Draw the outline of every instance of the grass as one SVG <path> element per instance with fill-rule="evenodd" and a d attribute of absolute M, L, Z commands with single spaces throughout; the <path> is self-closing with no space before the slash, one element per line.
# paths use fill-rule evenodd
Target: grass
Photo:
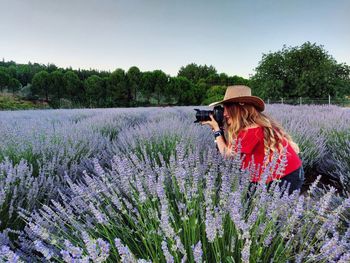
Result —
<path fill-rule="evenodd" d="M 39 109 L 48 108 L 48 106 L 43 104 L 36 104 L 30 101 L 24 100 L 19 97 L 15 95 L 4 93 L 0 93 L 0 110 L 20 110 L 35 109 Z"/>

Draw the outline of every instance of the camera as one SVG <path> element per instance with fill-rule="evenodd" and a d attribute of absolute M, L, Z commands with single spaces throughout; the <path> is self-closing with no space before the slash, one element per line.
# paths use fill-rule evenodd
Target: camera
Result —
<path fill-rule="evenodd" d="M 196 121 L 193 122 L 196 123 L 204 121 L 208 121 L 211 120 L 209 115 L 212 114 L 214 118 L 219 125 L 219 127 L 223 127 L 224 116 L 223 115 L 224 110 L 222 106 L 218 105 L 220 106 L 215 106 L 213 110 L 204 110 L 194 109 L 196 112 Z"/>

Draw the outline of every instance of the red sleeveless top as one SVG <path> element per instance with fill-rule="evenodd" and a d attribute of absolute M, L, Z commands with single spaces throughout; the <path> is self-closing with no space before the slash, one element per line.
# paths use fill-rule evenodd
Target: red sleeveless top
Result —
<path fill-rule="evenodd" d="M 241 141 L 241 154 L 245 156 L 243 160 L 242 167 L 244 170 L 250 167 L 252 159 L 253 157 L 256 170 L 260 166 L 259 170 L 252 176 L 251 181 L 254 182 L 259 182 L 261 179 L 261 175 L 264 169 L 264 159 L 265 155 L 264 150 L 264 132 L 263 127 L 258 127 L 240 131 L 237 139 Z M 286 139 L 282 143 L 283 147 L 286 147 L 286 158 L 287 162 L 282 175 L 276 175 L 276 168 L 272 176 L 268 176 L 266 183 L 268 183 L 275 179 L 284 177 L 285 176 L 301 167 L 302 163 L 298 155 L 288 143 Z M 277 159 L 277 168 L 280 163 L 281 159 Z"/>

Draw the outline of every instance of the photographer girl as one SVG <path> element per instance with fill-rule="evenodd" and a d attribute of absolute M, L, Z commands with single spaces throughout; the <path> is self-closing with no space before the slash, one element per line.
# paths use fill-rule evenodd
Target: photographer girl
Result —
<path fill-rule="evenodd" d="M 277 122 L 270 117 L 263 113 L 265 107 L 265 103 L 261 98 L 251 95 L 251 88 L 242 85 L 228 86 L 223 101 L 221 101 L 210 104 L 209 106 L 223 105 L 224 110 L 223 114 L 224 120 L 224 132 L 221 128 L 218 123 L 212 115 L 210 115 L 210 121 L 200 122 L 203 124 L 209 125 L 213 131 L 216 139 L 218 149 L 223 156 L 229 157 L 232 152 L 237 152 L 237 146 L 231 143 L 235 141 L 240 141 L 241 147 L 241 154 L 245 156 L 242 163 L 242 169 L 248 168 L 253 158 L 256 167 L 260 167 L 260 171 L 258 171 L 257 175 L 251 178 L 252 183 L 260 182 L 263 169 L 266 164 L 265 162 L 271 160 L 274 153 L 280 155 L 283 149 L 285 149 L 286 159 L 286 166 L 283 173 L 277 175 L 275 171 L 272 175 L 267 178 L 266 184 L 270 183 L 274 180 L 279 180 L 280 186 L 287 183 L 289 184 L 289 194 L 296 190 L 301 189 L 304 178 L 304 173 L 301 160 L 298 155 L 299 151 L 299 147 Z M 281 161 L 279 157 L 277 164 Z"/>

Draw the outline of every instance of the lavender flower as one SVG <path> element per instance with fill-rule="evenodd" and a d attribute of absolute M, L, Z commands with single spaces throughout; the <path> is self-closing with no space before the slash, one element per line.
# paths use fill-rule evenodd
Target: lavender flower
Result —
<path fill-rule="evenodd" d="M 184 225 L 194 219 L 195 224 L 191 225 L 191 233 L 195 233 L 195 241 L 204 229 L 206 241 L 217 242 L 216 237 L 226 237 L 227 226 L 234 224 L 235 231 L 231 232 L 231 246 L 244 246 L 238 248 L 242 261 L 257 260 L 249 252 L 253 241 L 261 242 L 255 245 L 268 250 L 275 240 L 275 235 L 288 238 L 286 257 L 300 256 L 300 261 L 348 261 L 349 231 L 341 232 L 347 219 L 348 201 L 344 201 L 341 206 L 333 204 L 338 197 L 332 189 L 328 195 L 319 190 L 316 182 L 304 198 L 299 199 L 297 194 L 290 196 L 284 195 L 279 187 L 272 187 L 268 193 L 264 183 L 258 184 L 249 206 L 244 198 L 251 176 L 263 169 L 263 178 L 268 178 L 273 172 L 282 173 L 284 161 L 282 156 L 278 167 L 278 156 L 264 167 L 253 164 L 246 171 L 240 171 L 241 154 L 237 154 L 226 160 L 216 153 L 210 131 L 192 124 L 192 108 L 176 107 L 167 109 L 119 109 L 39 112 L 31 113 L 0 113 L 0 134 L 2 139 L 0 143 L 0 202 L 1 226 L 10 226 L 20 216 L 27 224 L 24 230 L 16 233 L 18 241 L 0 237 L 0 244 L 12 247 L 12 242 L 18 244 L 17 256 L 26 262 L 38 261 L 38 249 L 48 259 L 54 251 L 61 251 L 54 256 L 70 262 L 105 261 L 119 261 L 118 256 L 110 253 L 109 246 L 101 237 L 111 240 L 121 231 L 128 236 L 150 242 L 146 235 L 157 235 L 162 239 L 171 240 L 171 248 L 162 242 L 162 250 L 168 261 L 187 260 L 186 251 L 190 251 L 188 235 L 183 238 Z M 312 167 L 332 181 L 339 181 L 344 191 L 350 189 L 348 157 L 350 151 L 348 136 L 350 114 L 338 108 L 276 106 L 266 107 L 286 128 L 300 145 L 304 167 Z M 152 254 L 145 250 L 145 260 L 135 258 L 128 249 L 120 258 L 125 262 L 156 261 Z M 209 246 L 203 249 L 202 259 L 213 252 Z M 69 244 L 68 240 L 80 240 L 83 235 L 84 244 Z M 234 254 L 235 249 L 228 244 L 222 248 Z M 96 225 L 109 223 L 106 229 Z M 330 123 L 323 120 L 334 116 Z M 128 242 L 124 248 L 132 247 Z M 26 212 L 17 209 L 22 206 Z M 67 239 L 63 244 L 62 236 Z M 185 220 L 181 224 L 181 215 Z"/>
<path fill-rule="evenodd" d="M 247 263 L 251 262 L 249 261 L 250 255 L 250 248 L 252 241 L 250 239 L 246 239 L 244 245 L 243 250 L 242 248 L 241 256 L 242 262 Z"/>
<path fill-rule="evenodd" d="M 34 243 L 35 247 L 38 252 L 42 253 L 45 258 L 45 259 L 50 260 L 54 254 L 54 252 L 52 252 L 49 248 L 44 245 L 42 241 L 38 240 L 35 240 Z"/>
<path fill-rule="evenodd" d="M 90 238 L 90 237 L 86 232 L 82 232 L 82 236 L 85 244 L 85 246 L 89 254 L 90 259 L 94 262 L 102 262 L 108 258 L 109 254 L 109 244 L 100 238 L 96 240 Z"/>
<path fill-rule="evenodd" d="M 136 262 L 132 254 L 127 246 L 124 246 L 119 238 L 115 238 L 114 242 L 119 254 L 121 257 L 121 261 L 127 263 L 132 262 Z"/>
<path fill-rule="evenodd" d="M 194 246 L 192 246 L 194 258 L 194 261 L 197 263 L 201 263 L 202 261 L 202 256 L 203 254 L 201 241 L 200 241 Z"/>
<path fill-rule="evenodd" d="M 162 250 L 167 263 L 174 263 L 174 259 L 172 255 L 170 253 L 168 249 L 166 241 L 163 240 L 161 244 Z"/>
<path fill-rule="evenodd" d="M 12 251 L 11 250 L 8 246 L 2 246 L 0 249 L 0 259 L 2 262 L 19 263 L 23 263 L 22 259 L 21 261 L 18 255 Z"/>

